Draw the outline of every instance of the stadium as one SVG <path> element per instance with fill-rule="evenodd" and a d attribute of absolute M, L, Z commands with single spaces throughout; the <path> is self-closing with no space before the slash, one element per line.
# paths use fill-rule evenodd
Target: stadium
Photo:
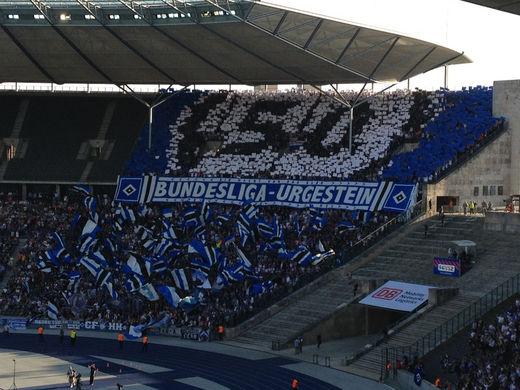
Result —
<path fill-rule="evenodd" d="M 90 385 L 102 389 L 434 389 L 520 389 L 519 355 L 520 272 L 517 238 L 520 227 L 520 129 L 517 111 L 520 80 L 450 89 L 458 68 L 480 63 L 472 54 L 469 33 L 457 46 L 424 33 L 401 32 L 374 21 L 385 12 L 377 9 L 367 14 L 370 24 L 332 6 L 246 0 L 0 0 L 0 333 L 0 389 L 77 388 Z M 479 1 L 460 1 L 464 9 L 503 15 L 512 25 L 520 13 L 520 1 Z M 412 87 L 435 74 L 434 89 Z M 424 25 L 445 28 L 432 16 Z"/>

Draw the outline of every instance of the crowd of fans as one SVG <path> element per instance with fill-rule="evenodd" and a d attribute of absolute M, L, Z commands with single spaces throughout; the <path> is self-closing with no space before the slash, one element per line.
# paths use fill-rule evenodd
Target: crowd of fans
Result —
<path fill-rule="evenodd" d="M 164 148 L 158 149 L 148 158 L 141 153 L 144 148 L 139 147 L 125 169 L 131 174 L 155 173 L 161 175 L 302 178 L 360 179 L 410 181 L 433 181 L 463 157 L 479 148 L 493 132 L 503 127 L 504 118 L 493 118 L 491 111 L 492 88 L 477 87 L 454 92 L 443 90 L 435 92 L 415 91 L 398 91 L 363 97 L 367 101 L 354 109 L 352 152 L 349 151 L 350 110 L 328 96 L 308 92 L 298 93 L 242 93 L 230 92 L 208 93 L 191 93 L 172 100 L 175 111 L 165 103 L 164 110 L 171 114 L 158 117 L 154 138 Z M 405 142 L 414 145 L 412 151 L 395 153 Z M 346 92 L 342 98 L 352 101 L 357 94 Z"/>
<path fill-rule="evenodd" d="M 225 92 L 206 94 L 202 93 L 191 96 L 193 104 L 187 104 L 172 118 L 156 121 L 157 132 L 170 141 L 165 150 L 157 151 L 151 162 L 147 161 L 142 154 L 136 152 L 127 166 L 127 171 L 132 174 L 153 173 L 165 175 L 306 178 L 331 178 L 335 179 L 375 177 L 380 176 L 391 152 L 404 142 L 411 142 L 419 139 L 421 129 L 443 110 L 443 101 L 438 93 L 396 91 L 373 96 L 363 95 L 368 101 L 356 107 L 353 125 L 352 154 L 349 149 L 350 110 L 330 97 L 314 93 L 247 93 Z M 352 101 L 357 95 L 352 92 L 341 97 Z"/>
<path fill-rule="evenodd" d="M 183 204 L 170 206 L 168 214 L 164 215 L 164 205 L 149 205 L 131 208 L 112 204 L 107 197 L 100 197 L 95 208 L 100 229 L 93 236 L 99 241 L 84 254 L 85 239 L 79 239 L 81 227 L 74 226 L 77 215 L 88 217 L 92 211 L 74 194 L 62 199 L 20 201 L 12 200 L 4 202 L 0 219 L 2 223 L 19 225 L 19 236 L 27 240 L 19 249 L 19 255 L 10 279 L 0 295 L 0 313 L 28 318 L 43 318 L 47 316 L 49 302 L 56 306 L 62 319 L 78 319 L 105 322 L 121 322 L 127 325 L 147 323 L 170 314 L 175 325 L 214 330 L 219 325 L 234 325 L 248 317 L 270 301 L 286 294 L 333 266 L 349 248 L 387 221 L 393 215 L 382 212 L 367 215 L 335 210 L 320 212 L 311 209 L 299 210 L 281 207 L 259 207 L 255 217 L 279 227 L 282 244 L 274 247 L 268 246 L 269 240 L 256 227 L 252 227 L 250 236 L 244 243 L 235 225 L 244 210 L 237 206 L 209 205 L 212 216 L 205 223 L 204 243 L 219 250 L 219 260 L 208 269 L 198 267 L 195 260 L 202 260 L 200 255 L 190 250 L 188 244 L 198 237 L 198 225 L 186 224 L 186 212 L 195 210 Z M 162 296 L 157 300 L 149 301 L 147 297 L 127 288 L 126 283 L 132 274 L 125 267 L 131 257 L 153 259 L 154 266 L 150 275 L 144 275 L 145 282 L 155 286 L 174 286 L 180 298 L 194 296 L 198 303 L 194 311 L 169 305 Z M 103 256 L 107 263 L 103 270 L 111 272 L 112 288 L 118 293 L 116 298 L 99 280 L 99 272 L 95 275 L 82 263 L 83 256 L 98 259 Z M 303 246 L 314 255 L 332 250 L 337 255 L 315 263 L 302 265 L 290 255 Z M 164 237 L 165 225 L 171 225 L 177 239 L 171 241 L 171 246 L 159 256 L 154 248 L 148 245 L 149 241 Z M 243 268 L 243 278 L 222 280 L 223 269 L 235 269 L 244 262 L 237 253 L 238 247 L 252 264 Z M 184 291 L 175 285 L 171 272 L 177 269 L 190 269 L 190 288 Z M 69 258 L 59 256 L 53 264 L 45 255 L 59 248 L 56 236 L 61 238 Z M 121 220 L 121 209 L 126 215 L 130 209 L 135 218 Z M 110 238 L 115 250 L 108 250 L 105 238 Z M 288 255 L 280 256 L 281 251 Z"/>
<path fill-rule="evenodd" d="M 518 352 L 520 348 L 520 341 L 517 336 L 520 329 L 520 297 L 515 302 L 508 310 L 497 315 L 490 322 L 482 319 L 477 319 L 471 324 L 469 339 L 469 345 L 470 353 L 463 356 L 454 356 L 444 355 L 440 360 L 441 367 L 446 378 L 454 374 L 454 388 L 461 390 L 515 390 L 520 388 L 520 358 Z M 444 379 L 445 383 L 449 383 L 448 379 Z M 437 380 L 442 384 L 443 380 Z"/>

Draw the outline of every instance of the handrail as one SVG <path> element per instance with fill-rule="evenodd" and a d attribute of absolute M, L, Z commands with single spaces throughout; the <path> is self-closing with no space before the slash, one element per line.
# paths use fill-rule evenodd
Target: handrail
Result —
<path fill-rule="evenodd" d="M 386 369 L 386 363 L 389 362 L 394 368 L 393 373 L 396 377 L 395 364 L 402 356 L 415 356 L 419 358 L 425 355 L 450 338 L 455 334 L 470 324 L 475 320 L 512 296 L 520 291 L 520 273 L 507 280 L 490 291 L 457 314 L 432 330 L 414 343 L 404 346 L 388 347 L 381 350 L 381 365 L 380 370 L 382 379 Z"/>

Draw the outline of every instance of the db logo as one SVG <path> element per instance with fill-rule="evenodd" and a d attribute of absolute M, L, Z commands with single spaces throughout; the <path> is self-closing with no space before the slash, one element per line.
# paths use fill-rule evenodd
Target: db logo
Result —
<path fill-rule="evenodd" d="M 403 292 L 403 290 L 385 287 L 371 296 L 374 298 L 386 300 L 391 300 Z"/>
<path fill-rule="evenodd" d="M 455 272 L 455 266 L 453 265 L 442 264 L 438 264 L 438 269 L 439 271 L 450 272 L 452 273 Z"/>

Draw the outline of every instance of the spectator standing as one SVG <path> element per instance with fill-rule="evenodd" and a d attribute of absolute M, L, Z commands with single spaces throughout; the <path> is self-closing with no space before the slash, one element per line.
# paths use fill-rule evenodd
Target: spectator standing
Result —
<path fill-rule="evenodd" d="M 319 349 L 322 342 L 322 339 L 321 334 L 318 334 L 316 338 L 317 342 L 317 348 Z"/>
<path fill-rule="evenodd" d="M 76 342 L 77 334 L 75 329 L 72 329 L 70 332 L 70 344 L 73 348 Z"/>
<path fill-rule="evenodd" d="M 123 349 L 123 347 L 124 337 L 122 332 L 121 331 L 118 335 L 118 341 L 120 350 L 121 349 Z"/>
<path fill-rule="evenodd" d="M 142 343 L 142 352 L 146 352 L 148 349 L 148 337 L 146 334 L 143 338 Z"/>
<path fill-rule="evenodd" d="M 93 386 L 94 380 L 95 375 L 96 375 L 99 370 L 96 367 L 95 363 L 90 364 L 92 365 L 88 365 L 88 367 L 90 370 L 90 380 L 89 382 L 90 386 Z"/>
<path fill-rule="evenodd" d="M 38 329 L 39 340 L 42 344 L 44 340 L 44 329 L 41 325 Z"/>

